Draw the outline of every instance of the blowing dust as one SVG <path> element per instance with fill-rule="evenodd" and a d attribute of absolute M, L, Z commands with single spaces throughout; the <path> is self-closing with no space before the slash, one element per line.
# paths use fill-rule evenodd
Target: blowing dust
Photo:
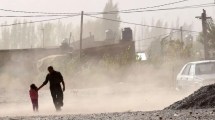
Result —
<path fill-rule="evenodd" d="M 26 69 L 25 64 L 21 64 L 14 66 L 9 65 L 13 63 L 8 62 L 5 66 L 1 68 L 0 81 L 0 116 L 13 116 L 36 115 L 69 114 L 77 114 L 100 113 L 114 112 L 137 111 L 145 111 L 160 110 L 188 95 L 189 94 L 182 94 L 175 91 L 174 87 L 174 76 L 172 73 L 172 66 L 168 64 L 164 64 L 159 66 L 155 66 L 144 63 L 137 63 L 124 67 L 114 66 L 106 66 L 102 64 L 92 65 L 90 68 L 89 65 L 83 65 L 82 70 L 77 70 L 78 72 L 71 74 L 61 66 L 61 68 L 55 67 L 55 65 L 51 64 L 56 70 L 61 72 L 64 77 L 66 86 L 66 90 L 64 93 L 64 105 L 61 112 L 56 112 L 53 103 L 49 89 L 49 85 L 47 85 L 39 91 L 39 112 L 34 114 L 29 95 L 29 87 L 31 83 L 35 83 L 38 87 L 42 84 L 48 71 L 37 71 L 35 67 L 32 70 Z"/>

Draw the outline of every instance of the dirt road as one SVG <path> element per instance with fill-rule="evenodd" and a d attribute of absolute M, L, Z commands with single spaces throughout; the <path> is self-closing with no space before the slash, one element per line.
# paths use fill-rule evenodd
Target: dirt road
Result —
<path fill-rule="evenodd" d="M 75 115 L 59 115 L 41 116 L 36 116 L 10 117 L 4 117 L 0 118 L 2 120 L 186 120 L 214 120 L 215 118 L 215 109 L 204 109 L 202 110 L 192 110 L 174 111 L 165 111 L 167 110 L 161 111 L 143 112 L 132 112 L 114 113 L 103 113 L 99 114 Z"/>

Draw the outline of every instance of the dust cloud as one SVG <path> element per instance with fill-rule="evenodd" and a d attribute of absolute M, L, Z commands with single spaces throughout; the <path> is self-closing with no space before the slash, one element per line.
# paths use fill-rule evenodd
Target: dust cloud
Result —
<path fill-rule="evenodd" d="M 19 62 L 23 60 L 16 59 L 20 64 L 14 64 L 14 61 L 9 61 L 1 68 L 0 77 L 0 116 L 14 116 L 37 115 L 66 114 L 77 114 L 100 113 L 114 112 L 137 111 L 143 111 L 160 110 L 190 94 L 188 93 L 183 94 L 175 91 L 174 81 L 174 77 L 171 64 L 167 63 L 156 66 L 145 63 L 136 63 L 120 67 L 116 65 L 107 65 L 103 62 L 99 62 L 95 60 L 89 62 L 81 66 L 81 70 L 71 66 L 71 69 L 77 69 L 78 72 L 72 73 L 68 70 L 64 70 L 64 66 L 56 67 L 52 64 L 56 70 L 62 72 L 65 79 L 66 86 L 66 90 L 64 93 L 64 105 L 61 112 L 56 112 L 54 107 L 49 89 L 49 85 L 47 85 L 39 91 L 39 113 L 33 113 L 31 102 L 28 93 L 30 84 L 34 83 L 38 86 L 40 86 L 44 80 L 47 73 L 46 69 L 38 72 L 37 67 L 30 67 L 27 69 L 25 63 Z"/>

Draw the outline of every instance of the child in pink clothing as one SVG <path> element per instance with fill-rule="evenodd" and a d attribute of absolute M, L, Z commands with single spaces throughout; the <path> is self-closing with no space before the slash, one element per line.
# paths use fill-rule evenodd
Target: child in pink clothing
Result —
<path fill-rule="evenodd" d="M 30 87 L 30 89 L 29 93 L 33 107 L 33 111 L 38 111 L 38 89 L 36 85 L 35 84 L 31 84 Z"/>

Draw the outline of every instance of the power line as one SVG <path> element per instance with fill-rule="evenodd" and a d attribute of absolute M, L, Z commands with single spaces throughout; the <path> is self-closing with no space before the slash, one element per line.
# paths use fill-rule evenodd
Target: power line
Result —
<path fill-rule="evenodd" d="M 190 0 L 182 0 L 180 1 L 172 2 L 164 4 L 157 5 L 149 7 L 139 8 L 130 9 L 117 11 L 113 11 L 99 12 L 95 12 L 93 13 L 92 11 L 92 14 L 96 14 L 95 13 L 99 14 L 112 13 L 116 13 L 129 11 L 140 10 L 152 8 L 154 8 L 166 6 L 176 4 L 188 1 Z"/>
<path fill-rule="evenodd" d="M 75 13 L 65 12 L 61 13 L 57 12 L 42 12 L 28 11 L 13 10 L 5 9 L 0 9 L 1 11 L 10 12 L 26 13 L 35 14 L 35 13 L 40 14 L 78 14 L 80 13 Z M 171 5 L 184 2 L 188 1 L 190 0 L 180 0 L 182 1 L 178 1 L 164 4 L 154 6 L 142 8 L 131 9 L 116 11 L 108 11 L 108 13 L 113 12 L 120 12 L 127 11 L 136 10 L 145 9 L 152 8 L 161 7 L 169 5 Z M 105 13 L 103 12 L 93 12 L 96 13 Z M 93 13 L 92 11 L 91 13 Z"/>
<path fill-rule="evenodd" d="M 77 16 L 78 16 L 80 15 L 76 15 L 72 16 L 64 17 L 49 19 L 42 20 L 34 21 L 26 22 L 20 23 L 16 23 L 4 25 L 0 25 L 0 27 L 5 27 L 17 25 L 26 24 L 38 23 L 43 22 L 51 21 L 63 19 L 69 18 Z"/>
<path fill-rule="evenodd" d="M 94 15 L 107 14 L 111 14 L 126 13 L 137 13 L 142 12 L 140 13 L 145 12 L 150 12 L 161 11 L 174 10 L 178 10 L 192 8 L 198 8 L 207 7 L 211 7 L 215 6 L 215 4 L 213 3 L 209 3 L 205 4 L 194 5 L 188 6 L 177 7 L 167 8 L 157 9 L 143 10 L 129 11 L 115 12 L 104 12 L 96 13 L 86 14 L 89 15 Z"/>
<path fill-rule="evenodd" d="M 63 15 L 66 13 L 55 13 L 56 14 L 63 14 L 61 15 L 43 15 L 27 16 L 0 16 L 1 17 L 48 17 L 52 16 L 50 17 L 61 16 L 67 16 L 65 17 L 57 18 L 45 20 L 37 21 L 27 22 L 23 23 L 19 23 L 7 25 L 1 25 L 0 27 L 7 26 L 15 25 L 20 24 L 34 23 L 39 22 L 49 21 L 61 19 L 72 17 L 71 15 Z M 173 8 L 157 9 L 153 10 L 137 11 L 132 11 L 126 13 L 140 12 L 153 11 L 166 10 L 177 9 L 194 8 L 200 7 L 215 6 L 215 4 L 213 3 L 209 3 L 207 4 L 203 4 L 190 6 L 180 7 Z M 152 27 L 166 29 L 176 30 L 180 30 L 181 29 L 173 28 L 168 28 L 164 27 L 154 26 L 139 24 L 135 23 L 127 22 L 116 20 L 105 18 L 98 17 L 89 15 L 90 14 L 85 14 L 85 15 L 96 18 L 103 19 L 116 22 L 120 22 L 123 23 L 136 25 L 148 27 Z M 39 13 L 54 14 L 54 13 L 38 12 L 34 12 L 20 11 L 15 11 L 17 12 L 34 13 Z M 183 1 L 187 1 L 188 0 L 184 0 L 176 2 L 172 3 L 168 3 L 170 4 L 173 4 L 178 3 Z M 184 30 L 182 31 L 196 32 L 198 31 L 194 31 Z M 73 16 L 81 15 L 77 13 L 75 13 L 77 14 Z M 13 10 L 8 10 L 6 11 L 11 11 L 16 12 Z M 129 11 L 127 10 L 121 10 L 124 11 Z M 164 4 L 162 5 L 166 5 L 168 4 Z M 153 7 L 157 7 L 159 6 L 155 6 Z M 142 9 L 144 9 L 143 7 Z M 1 8 L 0 10 L 2 10 Z"/>
<path fill-rule="evenodd" d="M 188 6 L 178 7 L 166 8 L 160 9 L 150 10 L 138 11 L 124 12 L 123 13 L 139 12 L 147 12 L 160 11 L 173 10 L 187 9 L 190 8 L 198 8 L 207 7 L 211 7 L 215 6 L 215 4 L 213 3 L 209 3 L 207 4 L 203 4 Z"/>
<path fill-rule="evenodd" d="M 111 14 L 126 13 L 135 13 L 150 12 L 161 11 L 174 10 L 178 10 L 192 8 L 210 7 L 211 7 L 215 6 L 215 4 L 213 3 L 209 3 L 205 4 L 201 4 L 189 6 L 177 7 L 168 8 L 158 9 L 152 9 L 148 10 L 134 11 L 124 10 L 117 12 L 105 12 L 89 13 L 85 13 L 85 15 L 94 15 L 107 14 Z M 25 16 L 27 15 L 23 16 L 0 16 L 1 17 L 49 17 L 64 16 L 71 16 L 71 13 L 64 13 L 59 14 L 55 13 L 57 14 L 51 14 L 50 12 L 50 15 L 35 15 Z M 72 14 L 76 15 L 80 15 L 80 13 L 72 13 Z M 132 10 L 136 10 L 134 9 L 129 9 Z M 140 8 L 143 9 L 145 8 Z"/>
<path fill-rule="evenodd" d="M 10 12 L 23 13 L 36 14 L 74 14 L 75 15 L 80 13 L 67 13 L 65 12 L 66 13 L 61 12 L 63 13 L 55 12 L 41 12 L 27 11 L 14 10 L 4 9 L 0 9 L 0 11 Z"/>
<path fill-rule="evenodd" d="M 146 9 L 153 8 L 166 6 L 180 3 L 190 1 L 188 0 L 180 0 L 182 1 L 178 1 L 164 4 L 154 6 L 150 7 L 140 8 L 134 9 L 122 10 L 118 12 L 126 11 L 130 11 L 137 10 Z"/>
<path fill-rule="evenodd" d="M 110 21 L 122 23 L 135 25 L 147 27 L 159 28 L 163 29 L 167 29 L 180 31 L 182 30 L 181 29 L 175 28 L 170 28 L 157 26 L 147 25 L 141 24 L 130 22 L 123 21 L 111 19 L 99 17 L 90 15 L 85 15 L 87 16 L 95 18 L 102 19 Z M 183 30 L 182 31 L 193 32 L 195 32 L 200 33 L 197 31 Z"/>
<path fill-rule="evenodd" d="M 28 16 L 25 15 L 23 16 L 0 16 L 0 18 L 5 18 L 3 17 L 8 18 L 12 18 L 16 17 L 14 18 L 19 17 L 27 17 L 25 18 L 30 17 L 57 17 L 62 16 L 60 17 L 64 16 L 68 16 L 66 17 L 72 16 L 74 15 L 26 15 Z M 81 14 L 76 14 L 79 15 Z"/>
<path fill-rule="evenodd" d="M 160 7 L 173 4 L 184 2 L 189 0 L 183 0 L 181 1 L 170 3 L 165 4 L 149 7 L 133 9 L 130 9 L 118 11 L 99 12 L 86 12 L 85 15 L 95 15 L 106 14 L 110 14 L 127 13 L 131 13 L 146 12 L 163 11 L 170 10 L 174 10 L 183 9 L 194 8 L 207 7 L 211 7 L 215 6 L 215 4 L 213 3 L 201 4 L 188 6 L 176 7 L 169 8 L 155 9 L 146 10 L 142 10 L 140 9 L 144 9 Z M 0 16 L 1 17 L 48 17 L 61 16 L 78 15 L 81 13 L 56 13 L 40 12 L 36 12 L 20 11 L 12 10 L 0 9 L 0 10 L 5 11 L 13 12 L 30 13 L 49 14 L 50 15 L 46 15 L 42 16 L 44 15 L 27 16 Z"/>

